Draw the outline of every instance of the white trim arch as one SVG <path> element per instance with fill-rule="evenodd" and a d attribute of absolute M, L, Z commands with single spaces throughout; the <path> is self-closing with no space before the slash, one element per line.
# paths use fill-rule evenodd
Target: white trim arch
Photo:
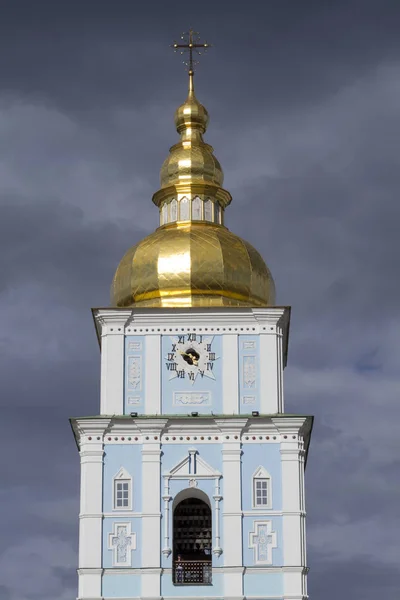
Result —
<path fill-rule="evenodd" d="M 222 475 L 220 472 L 212 467 L 198 455 L 197 449 L 193 448 L 188 448 L 188 455 L 176 464 L 170 471 L 163 474 L 164 488 L 162 497 L 164 501 L 164 546 L 162 550 L 163 555 L 167 557 L 171 554 L 172 550 L 170 546 L 170 502 L 173 498 L 170 494 L 170 479 L 187 480 L 190 486 L 179 492 L 174 499 L 172 507 L 172 514 L 177 504 L 177 497 L 181 501 L 186 497 L 196 497 L 206 502 L 214 514 L 214 525 L 213 532 L 214 538 L 213 553 L 219 557 L 222 553 L 222 549 L 220 545 L 220 502 L 222 499 L 220 492 L 220 482 Z M 214 502 L 213 507 L 207 494 L 197 488 L 200 480 L 214 480 L 215 487 L 213 496 Z M 202 495 L 194 495 L 198 493 Z"/>
<path fill-rule="evenodd" d="M 195 487 L 189 487 L 184 489 L 177 493 L 173 500 L 172 509 L 173 513 L 178 504 L 184 500 L 190 498 L 195 498 L 204 502 L 208 505 L 212 511 L 212 508 L 210 500 L 208 495 L 204 491 L 199 489 Z"/>

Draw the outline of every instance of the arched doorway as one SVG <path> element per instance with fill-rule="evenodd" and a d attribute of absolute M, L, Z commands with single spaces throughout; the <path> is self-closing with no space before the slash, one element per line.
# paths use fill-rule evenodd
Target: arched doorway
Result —
<path fill-rule="evenodd" d="M 212 518 L 211 509 L 208 503 L 197 497 L 190 497 L 184 499 L 176 505 L 173 515 L 173 549 L 174 583 L 186 585 L 191 584 L 203 585 L 211 583 L 212 567 Z"/>

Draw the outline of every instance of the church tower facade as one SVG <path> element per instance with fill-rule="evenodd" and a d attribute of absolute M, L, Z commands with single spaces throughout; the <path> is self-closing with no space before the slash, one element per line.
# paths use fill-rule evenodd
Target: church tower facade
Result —
<path fill-rule="evenodd" d="M 273 278 L 258 251 L 225 227 L 225 210 L 232 198 L 223 187 L 223 171 L 210 146 L 202 140 L 208 123 L 208 113 L 195 97 L 192 68 L 189 72 L 189 97 L 175 113 L 175 124 L 181 140 L 172 147 L 161 171 L 161 187 L 152 198 L 159 211 L 160 227 L 126 253 L 117 269 L 112 286 L 111 307 L 92 310 L 101 351 L 101 394 L 99 415 L 70 419 L 82 462 L 79 526 L 79 600 L 174 600 L 185 598 L 244 600 L 303 600 L 307 599 L 304 474 L 313 418 L 284 413 L 283 371 L 286 364 L 290 308 L 276 306 Z"/>

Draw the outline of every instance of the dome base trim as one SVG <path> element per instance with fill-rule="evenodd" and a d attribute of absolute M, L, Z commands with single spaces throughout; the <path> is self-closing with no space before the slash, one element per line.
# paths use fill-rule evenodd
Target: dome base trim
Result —
<path fill-rule="evenodd" d="M 169 307 L 185 306 L 189 307 L 196 306 L 232 306 L 255 307 L 266 307 L 265 301 L 261 299 L 253 298 L 231 292 L 225 292 L 221 290 L 205 290 L 198 289 L 189 291 L 183 290 L 180 292 L 175 289 L 171 290 L 163 289 L 161 293 L 157 290 L 138 295 L 133 299 L 127 299 L 129 303 L 119 306 L 150 307 Z"/>

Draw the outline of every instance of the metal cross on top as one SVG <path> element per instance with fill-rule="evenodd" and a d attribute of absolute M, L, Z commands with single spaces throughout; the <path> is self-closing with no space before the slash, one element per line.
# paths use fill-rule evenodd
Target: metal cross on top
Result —
<path fill-rule="evenodd" d="M 190 75 L 192 75 L 194 71 L 194 66 L 198 64 L 199 61 L 193 60 L 193 55 L 194 51 L 198 56 L 205 52 L 212 46 L 206 42 L 202 43 L 201 44 L 199 32 L 195 32 L 192 28 L 187 32 L 184 32 L 181 37 L 182 43 L 178 43 L 175 41 L 172 46 L 175 52 L 180 52 L 181 55 L 184 55 L 187 51 L 189 54 L 189 59 L 182 62 L 187 66 Z"/>

